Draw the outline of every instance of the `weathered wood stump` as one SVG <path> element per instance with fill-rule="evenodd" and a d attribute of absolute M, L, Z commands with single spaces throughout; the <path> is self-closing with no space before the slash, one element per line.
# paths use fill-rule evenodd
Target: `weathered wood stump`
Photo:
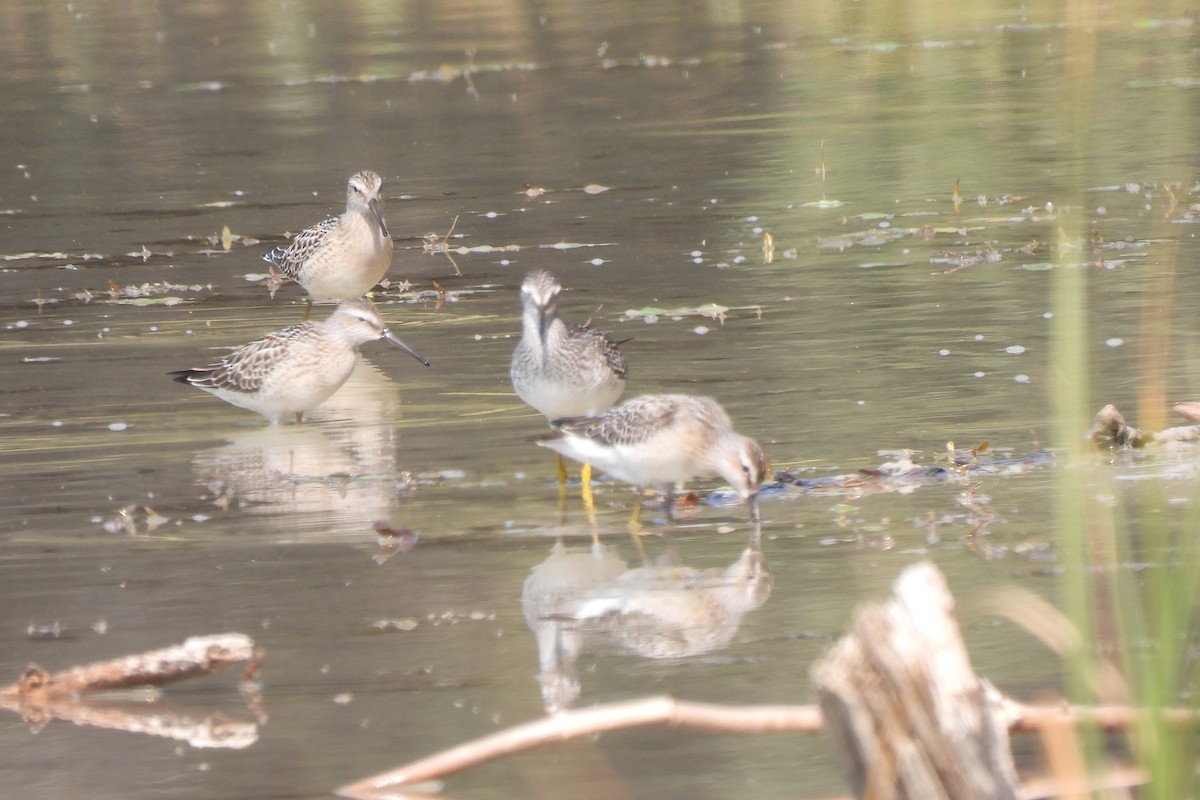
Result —
<path fill-rule="evenodd" d="M 850 632 L 813 666 L 811 674 L 830 739 L 834 744 L 855 796 L 872 800 L 1014 800 L 1019 796 L 1005 721 L 992 708 L 988 698 L 989 686 L 974 675 L 953 613 L 954 601 L 940 573 L 932 564 L 925 562 L 907 568 L 894 584 L 892 599 L 858 610 Z"/>

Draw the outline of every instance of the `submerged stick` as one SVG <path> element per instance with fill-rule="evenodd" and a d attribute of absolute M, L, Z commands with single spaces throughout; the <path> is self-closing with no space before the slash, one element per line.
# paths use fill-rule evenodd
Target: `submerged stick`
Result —
<path fill-rule="evenodd" d="M 261 655 L 256 653 L 253 640 L 244 634 L 229 633 L 189 638 L 179 645 L 82 666 L 51 674 L 32 664 L 17 683 L 0 687 L 0 699 L 16 698 L 26 702 L 44 701 L 79 694 L 144 686 L 157 686 L 212 673 L 238 662 L 249 662 L 248 670 L 256 668 Z"/>

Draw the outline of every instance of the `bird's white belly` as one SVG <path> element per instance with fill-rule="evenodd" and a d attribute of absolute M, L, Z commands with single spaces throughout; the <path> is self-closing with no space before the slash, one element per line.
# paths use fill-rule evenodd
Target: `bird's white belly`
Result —
<path fill-rule="evenodd" d="M 575 385 L 565 386 L 560 382 L 536 380 L 522 383 L 516 390 L 522 400 L 552 421 L 566 418 L 595 416 L 610 408 L 619 396 L 622 386 L 601 388 Z"/>
<path fill-rule="evenodd" d="M 353 369 L 357 356 L 352 350 L 344 353 L 294 353 L 292 358 L 286 359 L 264 376 L 258 391 L 245 393 L 219 388 L 200 387 L 231 404 L 263 415 L 275 422 L 281 422 L 294 415 L 317 407 L 335 393 L 346 381 Z"/>
<path fill-rule="evenodd" d="M 364 235 L 340 237 L 314 256 L 305 267 L 300 279 L 311 297 L 318 301 L 337 300 L 361 296 L 382 280 L 390 266 L 393 251 L 391 239 L 385 240 L 380 232 L 368 237 Z"/>
<path fill-rule="evenodd" d="M 654 440 L 632 446 L 604 446 L 590 440 L 572 437 L 569 446 L 563 449 L 563 453 L 579 461 L 592 464 L 595 468 L 620 480 L 644 487 L 686 482 L 696 477 L 705 477 L 697 474 L 695 461 L 679 448 Z"/>

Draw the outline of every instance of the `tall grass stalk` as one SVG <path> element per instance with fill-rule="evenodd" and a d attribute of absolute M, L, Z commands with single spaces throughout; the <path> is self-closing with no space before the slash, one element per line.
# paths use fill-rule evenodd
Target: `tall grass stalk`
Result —
<path fill-rule="evenodd" d="M 1060 538 L 1063 569 L 1061 583 L 1063 608 L 1080 633 L 1079 646 L 1066 652 L 1068 693 L 1074 702 L 1091 703 L 1097 699 L 1091 634 L 1094 628 L 1090 561 L 1094 553 L 1089 532 L 1089 512 L 1096 508 L 1086 500 L 1092 465 L 1083 438 L 1090 408 L 1087 309 L 1087 218 L 1080 210 L 1086 207 L 1082 187 L 1088 185 L 1090 143 L 1088 135 L 1092 111 L 1091 89 L 1094 84 L 1096 42 L 1092 31 L 1097 12 L 1090 0 L 1070 0 L 1064 69 L 1064 96 L 1060 126 L 1076 157 L 1064 167 L 1063 186 L 1075 187 L 1080 194 L 1069 202 L 1059 197 L 1060 225 L 1052 294 L 1054 318 L 1051 359 L 1055 444 L 1059 459 L 1056 481 L 1055 527 Z"/>
<path fill-rule="evenodd" d="M 1198 797 L 1194 728 L 1180 729 L 1165 723 L 1163 709 L 1183 703 L 1196 706 L 1197 676 L 1194 651 L 1200 598 L 1200 492 L 1193 491 L 1192 501 L 1183 507 L 1170 502 L 1168 478 L 1135 482 L 1118 529 L 1117 566 L 1110 574 L 1113 594 L 1121 596 L 1122 663 L 1135 702 L 1150 711 L 1143 724 L 1135 730 L 1130 745 L 1152 781 L 1147 797 L 1176 798 Z M 1160 427 L 1167 405 L 1165 369 L 1170 362 L 1170 321 L 1177 260 L 1175 248 L 1166 247 L 1159 261 L 1147 265 L 1141 331 L 1140 361 L 1141 414 L 1153 427 Z"/>
<path fill-rule="evenodd" d="M 1054 326 L 1052 360 L 1056 447 L 1061 459 L 1057 476 L 1056 529 L 1061 540 L 1063 606 L 1079 632 L 1079 646 L 1066 654 L 1068 693 L 1078 703 L 1113 702 L 1134 704 L 1149 712 L 1130 734 L 1129 747 L 1151 782 L 1141 796 L 1166 800 L 1200 797 L 1196 774 L 1196 738 L 1192 730 L 1166 725 L 1162 709 L 1184 703 L 1195 707 L 1198 687 L 1195 639 L 1200 598 L 1200 491 L 1183 507 L 1169 502 L 1167 478 L 1113 483 L 1082 439 L 1096 404 L 1089 391 L 1088 326 L 1089 221 L 1085 211 L 1063 214 L 1053 288 Z M 1063 177 L 1066 187 L 1092 186 L 1088 130 L 1092 122 L 1097 10 L 1092 0 L 1070 0 L 1062 127 L 1077 156 Z M 1168 248 L 1146 268 L 1139 360 L 1141 426 L 1160 427 L 1165 411 L 1176 254 Z M 1092 732 L 1082 738 L 1092 767 L 1104 757 L 1099 736 Z M 1087 209 L 1083 194 L 1060 206 Z"/>

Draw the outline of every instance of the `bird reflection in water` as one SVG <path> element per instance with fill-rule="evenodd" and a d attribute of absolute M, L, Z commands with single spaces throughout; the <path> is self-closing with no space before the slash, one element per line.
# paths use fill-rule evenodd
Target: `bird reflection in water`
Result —
<path fill-rule="evenodd" d="M 386 516 L 395 500 L 399 435 L 395 424 L 402 414 L 396 383 L 360 356 L 348 381 L 319 408 L 309 413 L 309 425 L 256 427 L 238 433 L 222 446 L 199 452 L 192 461 L 197 482 L 209 489 L 214 502 L 222 507 L 235 506 L 252 513 L 352 512 L 357 520 Z"/>
<path fill-rule="evenodd" d="M 681 565 L 674 539 L 668 535 L 665 554 L 654 563 L 631 569 L 612 549 L 595 540 L 589 549 L 565 547 L 559 540 L 546 560 L 534 567 L 523 588 L 522 601 L 525 618 L 538 643 L 539 679 L 545 709 L 552 713 L 570 708 L 581 694 L 576 661 L 586 651 L 612 645 L 645 658 L 662 659 L 693 656 L 725 648 L 734 637 L 744 614 L 761 606 L 769 596 L 773 580 L 761 551 L 761 528 L 755 524 L 749 544 L 734 562 L 723 568 L 697 569 Z"/>

